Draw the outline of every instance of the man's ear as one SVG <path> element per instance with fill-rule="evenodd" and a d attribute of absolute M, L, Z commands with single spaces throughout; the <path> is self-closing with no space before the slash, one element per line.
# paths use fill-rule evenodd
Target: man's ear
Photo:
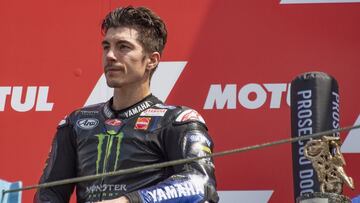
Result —
<path fill-rule="evenodd" d="M 160 53 L 158 52 L 151 52 L 153 53 L 149 54 L 148 63 L 146 68 L 151 71 L 152 70 L 156 68 L 160 61 Z"/>

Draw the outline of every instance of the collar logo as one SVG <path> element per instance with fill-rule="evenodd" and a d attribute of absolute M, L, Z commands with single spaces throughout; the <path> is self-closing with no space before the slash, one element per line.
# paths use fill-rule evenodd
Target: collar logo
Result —
<path fill-rule="evenodd" d="M 141 112 L 150 107 L 153 103 L 150 101 L 146 101 L 142 102 L 142 103 L 127 111 L 120 115 L 127 117 L 125 118 L 127 118 L 137 114 Z"/>

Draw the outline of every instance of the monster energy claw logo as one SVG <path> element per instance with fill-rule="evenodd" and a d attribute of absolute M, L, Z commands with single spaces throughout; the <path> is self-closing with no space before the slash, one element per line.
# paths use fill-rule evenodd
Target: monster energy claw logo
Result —
<path fill-rule="evenodd" d="M 113 146 L 114 140 L 117 140 L 116 147 L 116 156 L 114 165 L 113 170 L 114 171 L 116 170 L 120 153 L 120 149 L 121 143 L 123 136 L 124 136 L 122 132 L 116 134 L 114 131 L 110 131 L 106 133 L 108 134 L 99 134 L 95 135 L 98 139 L 98 144 L 97 148 L 98 154 L 96 164 L 96 174 L 100 173 L 99 169 L 102 160 L 102 170 L 101 174 L 106 172 L 107 163 L 111 153 Z M 105 148 L 105 152 L 103 155 L 103 148 L 104 144 L 106 146 Z"/>

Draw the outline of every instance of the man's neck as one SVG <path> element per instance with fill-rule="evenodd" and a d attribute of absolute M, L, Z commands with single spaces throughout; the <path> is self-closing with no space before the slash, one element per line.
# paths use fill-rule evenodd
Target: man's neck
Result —
<path fill-rule="evenodd" d="M 133 88 L 114 88 L 113 106 L 111 107 L 115 110 L 121 110 L 131 106 L 136 103 L 140 101 L 150 94 L 150 89 L 148 85 L 144 85 L 143 87 Z"/>

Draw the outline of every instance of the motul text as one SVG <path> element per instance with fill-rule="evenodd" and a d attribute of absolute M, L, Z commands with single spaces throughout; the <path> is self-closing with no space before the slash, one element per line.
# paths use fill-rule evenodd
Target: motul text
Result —
<path fill-rule="evenodd" d="M 35 111 L 51 111 L 53 107 L 54 103 L 48 102 L 48 96 L 49 86 L 38 86 L 40 87 L 32 86 L 28 86 L 26 92 L 23 91 L 24 88 L 21 86 L 13 86 L 15 87 L 7 86 L 0 86 L 0 111 L 5 111 L 6 107 L 6 101 L 9 95 L 11 101 L 10 102 L 11 109 L 20 112 L 24 112 L 29 111 L 35 107 Z"/>
<path fill-rule="evenodd" d="M 226 84 L 223 89 L 221 84 L 211 84 L 203 109 L 237 109 L 237 99 L 241 106 L 247 109 L 257 109 L 261 107 L 265 104 L 268 99 L 270 99 L 270 109 L 277 109 L 281 107 L 283 93 L 286 93 L 286 102 L 289 107 L 290 103 L 290 84 L 284 83 L 270 83 L 264 84 L 250 83 L 238 88 L 237 84 Z M 249 98 L 250 94 L 255 95 L 254 99 Z M 239 91 L 236 90 L 239 89 Z"/>

